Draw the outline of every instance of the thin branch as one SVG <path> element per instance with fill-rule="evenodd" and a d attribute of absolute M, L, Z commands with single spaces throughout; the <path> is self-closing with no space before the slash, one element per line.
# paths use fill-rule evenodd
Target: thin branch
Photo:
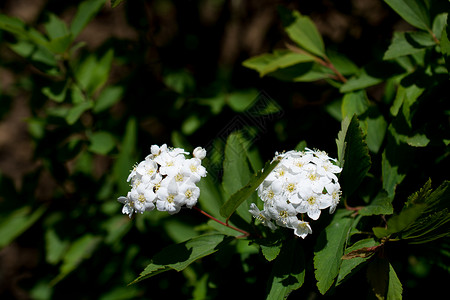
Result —
<path fill-rule="evenodd" d="M 230 225 L 227 223 L 225 223 L 210 215 L 204 211 L 195 206 L 193 206 L 193 208 L 202 214 L 206 216 L 212 220 L 222 225 L 237 231 L 243 234 L 243 235 L 235 237 L 238 238 L 244 238 L 249 236 L 250 234 L 248 232 Z"/>
<path fill-rule="evenodd" d="M 344 83 L 348 81 L 347 80 L 335 67 L 329 59 L 326 56 L 324 60 L 302 49 L 290 44 L 286 43 L 286 47 L 290 50 L 294 52 L 312 57 L 316 62 L 325 67 L 330 69 L 335 75 L 333 79 L 340 81 Z"/>

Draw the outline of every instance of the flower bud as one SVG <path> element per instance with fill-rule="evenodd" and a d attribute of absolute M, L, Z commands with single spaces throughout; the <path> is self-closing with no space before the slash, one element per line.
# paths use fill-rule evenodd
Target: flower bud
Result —
<path fill-rule="evenodd" d="M 198 147 L 194 149 L 193 154 L 194 157 L 199 159 L 201 160 L 205 158 L 206 156 L 206 150 L 204 148 Z"/>

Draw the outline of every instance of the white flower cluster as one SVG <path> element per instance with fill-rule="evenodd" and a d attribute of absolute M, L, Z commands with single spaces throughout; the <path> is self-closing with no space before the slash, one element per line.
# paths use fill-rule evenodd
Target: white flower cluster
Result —
<path fill-rule="evenodd" d="M 261 211 L 253 202 L 250 207 L 250 211 L 254 217 L 262 221 L 262 223 L 272 229 L 277 227 L 271 222 L 274 221 L 279 226 L 285 227 L 293 229 L 295 234 L 303 238 L 312 233 L 312 229 L 308 222 L 304 221 L 304 213 L 313 220 L 317 220 L 321 214 L 321 210 L 328 208 L 330 213 L 333 213 L 339 201 L 341 193 L 340 187 L 336 174 L 343 170 L 332 162 L 337 160 L 331 158 L 324 152 L 317 150 L 311 150 L 306 147 L 306 151 L 291 151 L 280 154 L 276 153 L 275 159 L 280 157 L 281 161 L 257 189 L 258 195 L 264 203 L 264 209 Z M 301 220 L 296 215 L 301 214 Z"/>
<path fill-rule="evenodd" d="M 168 148 L 166 144 L 160 147 L 156 145 L 151 146 L 151 153 L 141 162 L 134 167 L 127 179 L 131 186 L 131 190 L 126 197 L 119 197 L 118 201 L 124 204 L 122 212 L 130 217 L 136 212 L 152 211 L 155 207 L 160 211 L 166 211 L 171 214 L 178 213 L 183 205 L 191 209 L 196 204 L 201 190 L 195 185 L 202 178 L 206 176 L 207 170 L 201 165 L 201 161 L 206 155 L 206 150 L 200 147 L 195 148 L 193 152 L 193 158 L 187 159 L 184 157 L 189 153 L 180 148 Z"/>

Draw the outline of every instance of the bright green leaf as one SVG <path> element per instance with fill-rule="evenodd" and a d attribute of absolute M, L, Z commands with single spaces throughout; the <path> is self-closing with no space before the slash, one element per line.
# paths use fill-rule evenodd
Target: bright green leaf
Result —
<path fill-rule="evenodd" d="M 351 212 L 346 210 L 337 210 L 330 224 L 320 234 L 315 248 L 314 257 L 315 276 L 317 281 L 317 286 L 321 294 L 325 294 L 332 285 L 336 277 L 338 276 L 341 263 L 341 259 L 344 252 L 344 247 L 347 242 L 354 219 L 350 217 Z"/>
<path fill-rule="evenodd" d="M 291 39 L 293 41 L 302 48 L 311 53 L 322 57 L 326 57 L 325 48 L 322 38 L 320 34 L 315 25 L 308 16 L 303 16 L 297 11 L 291 11 L 283 7 L 279 7 L 279 12 L 283 22 L 283 26 L 286 32 Z"/>
<path fill-rule="evenodd" d="M 254 193 L 257 188 L 278 164 L 280 160 L 278 159 L 272 162 L 267 162 L 263 169 L 256 174 L 251 178 L 246 185 L 231 195 L 231 196 L 225 203 L 222 207 L 220 211 L 221 215 L 229 219 L 234 212 L 239 208 L 242 203 Z"/>
<path fill-rule="evenodd" d="M 382 191 L 375 198 L 371 203 L 360 210 L 359 209 L 359 214 L 363 216 L 378 215 L 388 215 L 393 214 L 392 198 L 389 197 L 386 192 Z"/>
<path fill-rule="evenodd" d="M 416 27 L 427 31 L 431 30 L 431 23 L 429 13 L 429 9 L 426 5 L 423 0 L 383 0 L 405 20 L 412 25 Z"/>
<path fill-rule="evenodd" d="M 435 41 L 432 39 L 431 35 L 425 32 L 395 32 L 392 40 L 391 44 L 388 49 L 385 53 L 383 59 L 386 60 L 392 59 L 403 56 L 414 54 L 423 51 L 426 47 L 430 47 L 435 45 Z"/>
<path fill-rule="evenodd" d="M 185 242 L 167 247 L 153 257 L 151 262 L 140 275 L 140 276 L 129 284 L 133 284 L 165 271 L 172 270 L 181 271 L 197 260 L 201 258 L 214 253 L 219 250 L 222 245 L 232 240 L 220 234 L 215 234 L 213 235 L 204 235 L 193 238 Z"/>
<path fill-rule="evenodd" d="M 352 118 L 354 114 L 359 116 L 365 112 L 369 108 L 369 103 L 367 95 L 365 90 L 360 90 L 354 92 L 346 93 L 342 100 L 341 109 L 342 117 L 345 118 L 345 117 Z"/>
<path fill-rule="evenodd" d="M 386 300 L 393 300 L 402 299 L 402 294 L 403 290 L 402 285 L 396 273 L 391 264 L 389 264 L 389 280 L 387 293 Z"/>
<path fill-rule="evenodd" d="M 238 190 L 249 182 L 253 175 L 250 167 L 250 163 L 247 156 L 247 148 L 245 144 L 245 140 L 239 132 L 234 132 L 229 135 L 225 148 L 225 158 L 223 162 L 223 170 L 224 170 L 222 183 L 223 189 L 225 192 L 226 198 L 231 198 L 220 208 L 220 214 L 224 217 L 229 218 L 237 209 L 237 213 L 249 223 L 252 219 L 251 215 L 248 211 L 250 203 L 252 199 L 247 199 L 250 195 L 245 194 L 246 198 L 238 196 L 233 196 Z M 247 200 L 247 205 L 240 205 Z"/>

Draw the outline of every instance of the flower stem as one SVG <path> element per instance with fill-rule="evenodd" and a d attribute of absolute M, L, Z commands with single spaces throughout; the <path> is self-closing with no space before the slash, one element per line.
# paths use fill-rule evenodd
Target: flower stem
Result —
<path fill-rule="evenodd" d="M 238 238 L 244 238 L 249 236 L 250 234 L 248 232 L 223 222 L 214 217 L 210 215 L 204 211 L 195 206 L 193 206 L 193 208 L 202 214 L 206 216 L 212 220 L 222 225 L 237 231 L 243 234 L 243 235 L 235 237 Z"/>

